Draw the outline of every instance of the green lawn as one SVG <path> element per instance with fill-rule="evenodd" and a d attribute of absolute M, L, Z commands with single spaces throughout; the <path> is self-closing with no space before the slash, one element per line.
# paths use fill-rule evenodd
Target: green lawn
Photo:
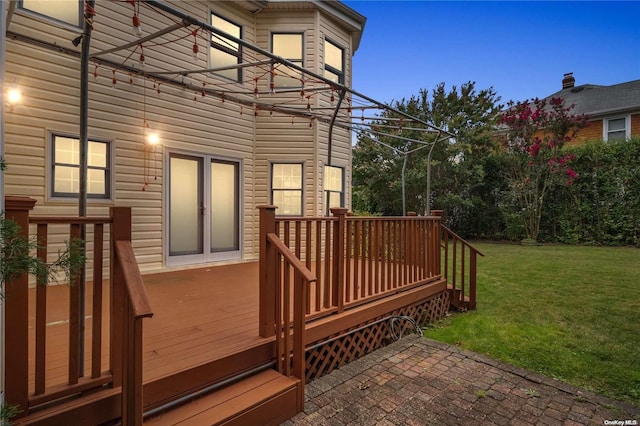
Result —
<path fill-rule="evenodd" d="M 572 246 L 526 246 L 479 243 L 474 245 L 486 255 L 478 260 L 478 302 L 476 311 L 453 315 L 425 331 L 427 337 L 445 342 L 458 344 L 463 347 L 554 378 L 612 397 L 640 405 L 640 250 L 631 248 L 582 247 Z"/>

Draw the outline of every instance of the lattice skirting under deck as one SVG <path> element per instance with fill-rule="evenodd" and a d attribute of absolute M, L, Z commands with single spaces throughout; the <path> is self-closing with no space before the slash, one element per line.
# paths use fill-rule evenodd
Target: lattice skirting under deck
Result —
<path fill-rule="evenodd" d="M 343 365 L 386 345 L 393 340 L 392 335 L 401 336 L 414 330 L 414 324 L 407 320 L 397 317 L 409 317 L 419 325 L 442 319 L 448 311 L 450 306 L 450 294 L 446 291 L 436 295 L 416 305 L 405 307 L 364 323 L 312 345 L 306 349 L 306 380 L 309 381 L 326 374 Z"/>

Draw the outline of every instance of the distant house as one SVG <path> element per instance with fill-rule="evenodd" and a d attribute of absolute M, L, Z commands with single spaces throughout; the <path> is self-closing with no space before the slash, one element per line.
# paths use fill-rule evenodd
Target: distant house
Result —
<path fill-rule="evenodd" d="M 640 79 L 608 86 L 590 84 L 576 85 L 573 73 L 566 73 L 562 81 L 562 89 L 544 99 L 548 100 L 559 97 L 564 99 L 566 105 L 575 105 L 571 112 L 578 115 L 584 114 L 588 116 L 587 126 L 580 131 L 572 143 L 579 143 L 590 140 L 601 140 L 608 141 L 618 139 L 627 139 L 631 137 L 640 135 Z"/>

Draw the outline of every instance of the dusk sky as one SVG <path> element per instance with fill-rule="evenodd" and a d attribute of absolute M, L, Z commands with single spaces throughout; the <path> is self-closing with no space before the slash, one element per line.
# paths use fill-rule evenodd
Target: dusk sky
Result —
<path fill-rule="evenodd" d="M 555 2 L 485 1 L 388 1 L 354 0 L 343 2 L 366 17 L 367 21 L 361 44 L 354 57 L 353 88 L 359 92 L 384 102 L 410 97 L 422 88 L 431 89 L 440 82 L 445 82 L 448 90 L 453 85 L 459 86 L 468 81 L 475 81 L 477 89 L 494 88 L 502 102 L 548 96 L 561 89 L 563 73 L 573 72 L 577 85 L 584 84 L 608 85 L 640 79 L 640 2 L 607 1 L 603 2 L 561 1 Z"/>

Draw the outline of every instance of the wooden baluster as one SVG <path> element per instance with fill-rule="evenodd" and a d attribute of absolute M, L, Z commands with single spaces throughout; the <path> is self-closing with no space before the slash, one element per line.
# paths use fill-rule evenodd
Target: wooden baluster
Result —
<path fill-rule="evenodd" d="M 306 234 L 305 249 L 306 253 L 305 260 L 305 265 L 307 269 L 311 270 L 312 256 L 312 222 L 309 220 L 306 221 L 306 226 L 305 230 Z M 306 312 L 307 314 L 311 313 L 311 291 L 307 292 L 306 305 Z"/>
<path fill-rule="evenodd" d="M 332 303 L 331 295 L 332 285 L 331 260 L 331 252 L 332 248 L 331 241 L 331 232 L 332 228 L 331 226 L 332 220 L 326 220 L 324 230 L 325 228 L 325 237 L 324 274 L 325 279 L 323 289 L 323 306 L 327 308 L 331 307 L 331 301 Z"/>
<path fill-rule="evenodd" d="M 35 357 L 35 396 L 45 392 L 46 376 L 46 340 L 47 304 L 47 282 L 48 277 L 37 277 L 36 298 Z M 48 227 L 47 224 L 37 224 L 37 256 L 43 262 L 47 262 Z M 45 283 L 40 284 L 41 280 Z"/>
<path fill-rule="evenodd" d="M 333 221 L 333 266 L 332 289 L 332 305 L 338 307 L 338 313 L 343 312 L 344 308 L 344 280 L 345 244 L 345 232 L 346 208 L 331 208 L 331 213 L 338 219 Z"/>
<path fill-rule="evenodd" d="M 86 302 L 81 299 L 81 288 L 80 275 L 73 278 L 69 286 L 69 350 L 68 381 L 69 384 L 77 384 L 84 368 L 80 363 L 81 355 L 80 353 L 81 349 L 80 339 L 83 332 L 81 325 L 83 322 L 80 317 L 81 313 L 81 303 Z M 70 224 L 70 240 L 81 239 L 81 224 Z"/>
<path fill-rule="evenodd" d="M 104 224 L 94 224 L 94 248 L 93 271 L 93 294 L 92 317 L 92 372 L 91 377 L 96 378 L 101 376 L 102 330 L 103 278 L 103 248 L 104 228 Z"/>
<path fill-rule="evenodd" d="M 325 285 L 326 277 L 323 277 L 322 272 L 322 252 L 323 254 L 322 245 L 322 221 L 316 221 L 315 245 L 316 249 L 315 253 L 316 255 L 316 275 L 317 279 L 316 283 L 315 302 L 315 307 L 316 313 L 320 311 L 322 307 L 322 287 Z"/>

